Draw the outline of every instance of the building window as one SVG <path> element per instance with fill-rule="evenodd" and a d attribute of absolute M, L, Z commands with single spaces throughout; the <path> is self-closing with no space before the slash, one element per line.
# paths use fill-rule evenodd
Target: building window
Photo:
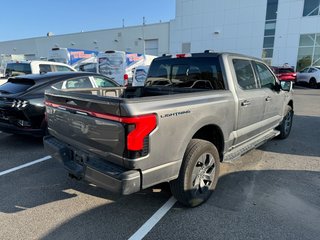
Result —
<path fill-rule="evenodd" d="M 267 36 L 269 37 L 264 37 L 263 49 L 264 48 L 273 48 L 274 46 L 274 36 Z"/>
<path fill-rule="evenodd" d="M 159 42 L 159 40 L 157 39 L 147 39 L 149 40 L 145 40 L 145 53 L 149 55 L 151 55 L 158 56 Z"/>
<path fill-rule="evenodd" d="M 298 53 L 297 64 L 297 71 L 309 66 L 319 66 L 320 64 L 320 33 L 316 33 L 318 34 L 306 34 L 300 35 L 299 49 Z"/>
<path fill-rule="evenodd" d="M 275 36 L 276 23 L 277 15 L 278 4 L 278 0 L 267 0 L 266 20 L 265 23 L 264 39 L 263 43 L 262 58 L 266 63 L 271 64 L 271 61 L 273 56 L 273 52 Z"/>
<path fill-rule="evenodd" d="M 266 16 L 266 20 L 276 20 L 277 18 L 277 12 L 278 4 L 278 0 L 268 0 L 267 3 L 267 9 Z"/>
<path fill-rule="evenodd" d="M 263 59 L 268 58 L 272 58 L 273 54 L 273 48 L 269 48 L 271 49 L 263 49 L 262 57 Z"/>
<path fill-rule="evenodd" d="M 318 15 L 320 14 L 319 12 L 320 0 L 305 0 L 304 5 L 303 16 L 313 16 Z"/>
<path fill-rule="evenodd" d="M 266 21 L 265 28 L 264 36 L 273 36 L 275 35 L 276 21 L 274 20 L 270 20 L 272 21 Z"/>

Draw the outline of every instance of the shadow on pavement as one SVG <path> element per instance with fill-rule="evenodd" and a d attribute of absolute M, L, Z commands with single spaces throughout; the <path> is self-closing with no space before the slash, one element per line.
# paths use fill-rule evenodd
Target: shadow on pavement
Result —
<path fill-rule="evenodd" d="M 320 157 L 320 117 L 310 116 L 305 116 L 295 115 L 293 121 L 293 125 L 289 136 L 286 140 L 281 140 L 275 139 L 263 145 L 259 149 L 265 151 L 279 153 L 298 155 L 305 156 L 311 156 Z M 310 141 L 310 139 L 319 139 L 319 141 Z"/>
<path fill-rule="evenodd" d="M 41 137 L 35 137 L 24 135 L 16 135 L 12 134 L 0 133 L 0 150 L 3 149 L 7 149 L 5 150 L 12 149 L 17 149 L 21 150 L 30 148 L 35 147 L 42 147 L 43 145 L 43 141 Z"/>
<path fill-rule="evenodd" d="M 197 231 L 211 235 L 203 235 L 200 239 L 212 239 L 213 232 L 216 239 L 233 239 L 238 232 L 240 239 L 248 239 L 244 236 L 240 237 L 246 231 L 243 229 L 248 229 L 254 239 L 261 237 L 268 228 L 275 230 L 267 233 L 274 239 L 279 239 L 277 229 L 281 228 L 281 224 L 285 224 L 285 228 L 280 231 L 286 239 L 292 235 L 294 239 L 299 239 L 297 232 L 307 232 L 306 238 L 319 236 L 320 214 L 320 181 L 319 172 L 297 171 L 246 171 L 224 175 L 219 181 L 217 188 L 207 203 L 193 209 L 188 209 L 177 203 L 160 225 L 162 235 L 152 235 L 148 239 L 186 239 L 194 230 L 196 224 Z M 153 215 L 153 211 L 146 216 L 140 214 L 151 201 L 155 201 L 159 197 L 154 192 L 143 195 L 136 194 L 122 198 L 112 204 L 101 206 L 81 214 L 53 229 L 44 239 L 65 239 L 69 238 L 80 239 L 126 239 L 138 229 L 144 221 L 139 224 L 134 224 L 135 228 L 118 227 L 120 226 L 132 226 L 132 221 L 146 220 Z M 179 231 L 174 230 L 179 224 Z"/>

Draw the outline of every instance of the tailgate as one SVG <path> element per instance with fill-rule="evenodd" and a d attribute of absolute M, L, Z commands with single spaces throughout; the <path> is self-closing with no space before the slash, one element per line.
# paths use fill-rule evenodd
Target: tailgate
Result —
<path fill-rule="evenodd" d="M 83 95 L 76 93 L 61 93 L 57 94 L 48 92 L 50 93 L 46 93 L 46 99 L 48 126 L 50 134 L 77 149 L 85 152 L 97 154 L 104 158 L 109 158 L 110 155 L 122 157 L 125 150 L 125 128 L 122 123 L 112 120 L 112 118 L 116 119 L 120 115 L 119 100 L 115 98 L 107 98 L 95 96 Z M 108 115 L 108 119 L 104 117 Z"/>

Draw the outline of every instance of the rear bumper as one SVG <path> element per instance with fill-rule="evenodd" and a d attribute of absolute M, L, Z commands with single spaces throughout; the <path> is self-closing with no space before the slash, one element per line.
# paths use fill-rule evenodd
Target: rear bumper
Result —
<path fill-rule="evenodd" d="M 291 81 L 296 82 L 297 78 L 295 77 L 279 77 L 279 80 L 284 81 Z"/>
<path fill-rule="evenodd" d="M 44 137 L 44 146 L 46 150 L 53 158 L 58 160 L 63 163 L 67 171 L 78 179 L 84 179 L 108 190 L 120 194 L 127 195 L 141 190 L 141 173 L 137 170 L 128 170 L 109 162 L 104 161 L 100 159 L 83 152 L 75 151 L 67 145 L 63 143 L 51 136 Z"/>

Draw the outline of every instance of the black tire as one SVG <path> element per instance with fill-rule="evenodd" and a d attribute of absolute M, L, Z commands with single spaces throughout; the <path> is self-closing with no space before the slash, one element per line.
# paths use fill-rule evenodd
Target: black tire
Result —
<path fill-rule="evenodd" d="M 309 81 L 309 87 L 312 88 L 316 89 L 317 87 L 317 82 L 315 78 L 311 78 Z"/>
<path fill-rule="evenodd" d="M 178 178 L 170 182 L 170 186 L 172 194 L 179 202 L 188 207 L 195 207 L 200 205 L 206 201 L 211 195 L 216 186 L 219 177 L 220 165 L 220 159 L 219 154 L 215 146 L 211 143 L 207 141 L 198 139 L 192 139 L 189 144 L 184 155 L 183 161 Z"/>
<path fill-rule="evenodd" d="M 293 119 L 293 111 L 291 107 L 292 106 L 287 106 L 286 109 L 286 114 L 281 123 L 278 127 L 278 128 L 276 129 L 280 131 L 280 135 L 277 136 L 278 139 L 284 139 L 288 137 L 291 131 Z"/>

